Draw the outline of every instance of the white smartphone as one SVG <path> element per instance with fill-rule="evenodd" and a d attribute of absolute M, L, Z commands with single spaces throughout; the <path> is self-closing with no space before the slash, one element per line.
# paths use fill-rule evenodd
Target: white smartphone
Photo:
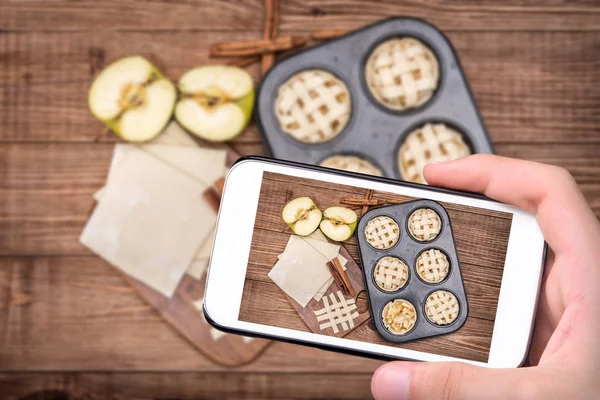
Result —
<path fill-rule="evenodd" d="M 204 299 L 204 310 L 207 320 L 218 329 L 240 334 L 284 341 L 375 358 L 432 361 L 461 361 L 482 366 L 503 368 L 520 366 L 527 356 L 545 258 L 545 241 L 534 216 L 517 208 L 478 195 L 272 159 L 253 157 L 244 159 L 234 165 L 227 176 L 220 209 Z M 337 242 L 327 237 L 344 238 L 324 225 L 314 228 L 314 221 L 293 229 L 283 220 L 282 210 L 292 199 L 308 196 L 319 211 L 338 206 L 350 209 L 358 216 L 358 224 L 348 221 L 342 230 L 355 230 L 347 240 Z M 425 200 L 440 207 L 429 222 L 426 240 L 416 234 L 400 214 L 387 214 L 386 207 Z M 380 211 L 389 216 L 387 228 L 392 236 L 381 247 L 371 241 L 378 233 L 364 225 Z M 391 265 L 393 278 L 386 277 L 378 265 L 385 256 L 398 257 Z M 461 294 L 445 289 L 450 275 L 458 277 Z M 429 258 L 401 253 L 412 246 L 431 253 Z M 454 251 L 438 246 L 436 236 L 454 240 Z M 381 253 L 380 261 L 365 256 L 365 245 Z M 400 301 L 411 291 L 418 293 L 408 303 Z M 406 336 L 417 327 L 420 335 Z M 447 215 L 441 223 L 434 219 L 442 214 Z M 434 253 L 436 248 L 442 249 L 440 260 Z M 396 280 L 399 271 L 404 271 L 404 278 Z M 378 305 L 390 302 L 383 310 Z M 367 210 L 364 222 L 359 218 Z"/>

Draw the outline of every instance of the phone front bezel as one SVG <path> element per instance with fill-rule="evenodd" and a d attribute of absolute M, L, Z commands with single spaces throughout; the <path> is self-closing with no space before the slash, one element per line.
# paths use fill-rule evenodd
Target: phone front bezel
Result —
<path fill-rule="evenodd" d="M 496 202 L 480 195 L 345 172 L 330 169 L 259 157 L 249 157 L 241 160 L 233 166 L 228 175 L 220 209 L 204 299 L 204 310 L 207 320 L 217 328 L 226 331 L 296 343 L 353 354 L 385 359 L 402 359 L 428 361 L 462 361 L 477 365 L 502 368 L 520 366 L 525 359 L 535 315 L 538 291 L 541 279 L 545 254 L 544 239 L 534 216 L 515 207 Z M 347 185 L 384 191 L 419 198 L 424 198 L 511 213 L 513 217 L 488 362 L 486 363 L 347 339 L 253 323 L 238 320 L 262 178 L 265 171 Z"/>

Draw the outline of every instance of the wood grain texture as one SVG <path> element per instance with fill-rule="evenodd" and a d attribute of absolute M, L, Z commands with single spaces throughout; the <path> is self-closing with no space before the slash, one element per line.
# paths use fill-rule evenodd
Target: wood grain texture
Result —
<path fill-rule="evenodd" d="M 87 92 L 95 74 L 109 63 L 125 55 L 141 54 L 153 61 L 166 76 L 176 81 L 186 70 L 200 65 L 220 62 L 208 58 L 208 44 L 219 41 L 257 39 L 261 37 L 256 33 L 215 32 L 210 35 L 185 32 L 127 32 L 101 31 L 97 32 L 51 33 L 4 33 L 0 34 L 0 141 L 94 141 L 104 126 L 87 111 Z M 600 93 L 591 89 L 600 78 L 600 71 L 596 66 L 600 61 L 600 40 L 594 32 L 450 32 L 449 37 L 456 48 L 495 146 L 505 143 L 600 143 L 600 133 L 597 128 L 600 124 Z M 253 126 L 233 141 L 259 143 L 260 135 Z M 260 67 L 256 63 L 247 70 L 257 79 Z M 301 33 L 287 31 L 283 35 Z"/>
<path fill-rule="evenodd" d="M 262 0 L 217 1 L 57 0 L 0 0 L 0 223 L 0 371 L 68 371 L 61 373 L 13 373 L 0 376 L 0 397 L 24 397 L 45 389 L 80 398 L 289 398 L 291 393 L 298 398 L 369 398 L 369 378 L 379 362 L 275 342 L 255 363 L 231 372 L 206 360 L 183 340 L 102 261 L 92 256 L 76 242 L 91 206 L 91 194 L 103 184 L 113 145 L 93 142 L 102 125 L 91 117 L 87 108 L 87 92 L 94 73 L 119 56 L 141 54 L 151 58 L 172 79 L 177 79 L 186 69 L 207 63 L 208 44 L 216 41 L 256 39 L 262 37 Z M 578 181 L 591 207 L 600 216 L 600 132 L 598 83 L 599 79 L 598 1 L 590 0 L 467 0 L 363 1 L 359 0 L 281 1 L 281 35 L 300 34 L 316 29 L 353 29 L 393 14 L 425 17 L 445 31 L 454 43 L 499 154 L 555 164 L 568 168 Z M 232 144 L 240 154 L 266 154 L 256 128 L 252 127 Z M 475 270 L 473 284 L 483 278 Z M 78 373 L 74 371 L 111 371 L 104 373 Z M 247 69 L 256 76 L 258 64 Z"/>
<path fill-rule="evenodd" d="M 371 399 L 370 388 L 371 374 L 345 371 L 336 373 L 331 371 L 327 373 L 306 373 L 294 375 L 293 379 L 286 373 L 238 373 L 212 372 L 192 373 L 188 372 L 166 373 L 139 372 L 135 373 L 90 372 L 84 373 L 30 373 L 0 374 L 0 386 L 3 390 L 3 398 L 14 399 L 56 400 L 61 399 L 84 400 L 184 399 L 290 399 L 322 399 L 331 400 L 333 392 L 336 399 Z"/>
<path fill-rule="evenodd" d="M 201 310 L 197 309 L 193 302 L 200 301 L 204 296 L 206 274 L 200 281 L 186 274 L 182 278 L 172 297 L 167 297 L 132 277 L 123 274 L 123 277 L 128 284 L 135 289 L 136 293 L 155 309 L 175 330 L 192 344 L 199 352 L 212 361 L 227 367 L 237 367 L 251 363 L 264 352 L 271 342 L 266 340 L 256 339 L 246 343 L 240 335 L 226 335 L 216 340 L 212 338 L 211 331 L 212 327 L 207 323 Z"/>
<path fill-rule="evenodd" d="M 509 31 L 513 29 L 526 30 L 600 30 L 599 17 L 600 9 L 595 1 L 539 0 L 525 2 L 517 0 L 506 1 L 456 0 L 448 1 L 436 0 L 396 1 L 330 0 L 288 0 L 281 3 L 281 30 L 315 30 L 334 27 L 338 29 L 354 29 L 390 16 L 401 15 L 424 18 L 449 30 L 490 30 Z M 208 32 L 220 31 L 253 30 L 258 32 L 262 30 L 262 0 L 222 1 L 199 0 L 182 2 L 163 0 L 150 2 L 143 8 L 134 0 L 113 1 L 100 3 L 89 0 L 74 2 L 66 0 L 54 0 L 50 6 L 42 0 L 23 2 L 16 0 L 4 0 L 0 25 L 9 31 L 21 30 L 66 31 L 111 29 L 120 31 L 145 30 Z"/>
<path fill-rule="evenodd" d="M 412 350 L 432 352 L 452 357 L 463 358 L 486 362 L 489 350 L 512 218 L 508 214 L 443 203 L 449 215 L 469 305 L 469 316 L 464 326 L 457 331 L 447 335 L 418 340 L 402 344 L 395 344 L 385 341 L 376 331 L 370 319 L 347 334 L 344 338 Z M 240 313 L 240 320 L 305 331 L 310 331 L 306 321 L 306 316 L 302 316 L 303 309 L 286 303 L 287 295 L 267 276 L 279 254 L 283 251 L 291 232 L 281 218 L 281 210 L 289 200 L 309 194 L 320 210 L 337 205 L 342 197 L 363 197 L 365 189 L 313 180 L 286 176 L 272 173 L 264 173 L 261 189 Z M 391 199 L 409 201 L 415 198 L 375 191 L 372 198 Z M 358 264 L 361 260 L 356 251 L 356 236 L 343 243 Z M 329 335 L 330 331 L 316 332 Z"/>
<path fill-rule="evenodd" d="M 0 257 L 0 343 L 0 371 L 153 371 L 227 371 L 228 369 L 212 362 L 201 355 L 160 317 L 156 311 L 138 296 L 135 292 L 107 263 L 96 257 Z M 281 343 L 275 343 L 256 361 L 235 371 L 269 373 L 278 372 L 315 373 L 326 370 L 337 372 L 351 371 L 365 373 L 372 372 L 382 362 L 354 357 Z M 315 364 L 314 359 L 319 359 L 321 363 Z"/>

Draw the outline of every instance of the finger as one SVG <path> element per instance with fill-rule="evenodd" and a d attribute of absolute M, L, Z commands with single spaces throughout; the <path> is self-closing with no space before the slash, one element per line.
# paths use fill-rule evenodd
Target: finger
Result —
<path fill-rule="evenodd" d="M 537 215 L 538 222 L 549 245 L 557 252 L 570 249 L 579 248 L 583 244 L 592 245 L 600 240 L 600 226 L 574 181 L 567 171 L 558 167 L 520 160 L 480 154 L 445 163 L 426 165 L 424 172 L 427 182 L 433 185 L 481 193 L 499 201 L 513 205 Z M 581 241 L 582 237 L 590 240 Z"/>
<path fill-rule="evenodd" d="M 423 363 L 393 362 L 380 367 L 374 374 L 371 387 L 372 393 L 376 400 L 400 400 L 409 399 L 413 400 L 428 399 L 482 399 L 539 398 L 545 398 L 540 392 L 543 388 L 539 381 L 545 377 L 534 378 L 541 373 L 532 368 L 518 369 L 489 369 L 461 363 Z"/>

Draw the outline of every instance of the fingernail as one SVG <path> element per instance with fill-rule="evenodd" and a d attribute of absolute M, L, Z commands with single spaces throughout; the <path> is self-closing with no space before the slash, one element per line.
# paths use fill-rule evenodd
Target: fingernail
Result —
<path fill-rule="evenodd" d="M 401 363 L 390 363 L 379 368 L 376 372 L 374 379 L 374 387 L 373 394 L 376 400 L 404 400 L 409 398 L 409 393 L 410 373 L 408 367 L 403 367 Z"/>

